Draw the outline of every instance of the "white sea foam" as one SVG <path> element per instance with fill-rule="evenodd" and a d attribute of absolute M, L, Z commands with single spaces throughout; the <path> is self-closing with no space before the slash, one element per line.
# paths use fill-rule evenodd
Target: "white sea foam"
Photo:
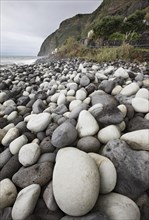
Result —
<path fill-rule="evenodd" d="M 0 57 L 0 65 L 10 65 L 14 64 L 19 65 L 28 65 L 33 64 L 36 60 L 40 58 L 41 57 L 25 56 L 7 56 L 3 57 Z"/>

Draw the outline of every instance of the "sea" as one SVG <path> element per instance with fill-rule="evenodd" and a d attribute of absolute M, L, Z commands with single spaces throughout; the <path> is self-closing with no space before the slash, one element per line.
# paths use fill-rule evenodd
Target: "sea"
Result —
<path fill-rule="evenodd" d="M 0 58 L 0 64 L 1 66 L 14 65 L 12 64 L 21 65 L 29 65 L 34 64 L 37 59 L 41 59 L 41 57 L 33 56 L 3 56 L 1 57 Z"/>

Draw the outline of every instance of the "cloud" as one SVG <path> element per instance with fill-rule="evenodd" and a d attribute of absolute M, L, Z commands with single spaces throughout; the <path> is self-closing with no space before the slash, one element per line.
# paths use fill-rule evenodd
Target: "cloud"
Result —
<path fill-rule="evenodd" d="M 17 32 L 12 32 L 9 31 L 2 33 L 1 44 L 1 48 L 2 54 L 7 55 L 31 55 L 28 53 L 33 51 L 36 55 L 37 54 L 40 48 L 40 46 L 43 40 L 43 38 L 38 36 L 33 36 L 28 34 L 28 35 L 23 33 Z"/>
<path fill-rule="evenodd" d="M 12 0 L 1 0 L 1 53 L 6 55 L 10 54 L 27 55 L 35 55 L 37 54 L 42 43 L 45 38 L 57 29 L 62 21 L 79 13 L 90 13 L 96 9 L 99 5 L 101 1 L 97 0 L 89 0 L 91 1 L 81 0 L 82 1 L 76 0 L 72 1 L 68 0 L 63 1 L 61 0 L 57 1 L 31 0 L 22 0 L 18 1 Z"/>

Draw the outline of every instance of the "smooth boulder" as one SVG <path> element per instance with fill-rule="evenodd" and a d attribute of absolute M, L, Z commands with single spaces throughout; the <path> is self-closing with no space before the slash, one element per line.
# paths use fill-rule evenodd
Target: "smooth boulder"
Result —
<path fill-rule="evenodd" d="M 75 127 L 69 122 L 65 122 L 62 124 L 53 131 L 55 132 L 53 132 L 51 141 L 52 145 L 58 148 L 60 148 L 64 147 L 69 146 L 76 140 L 77 136 L 77 131 Z"/>
<path fill-rule="evenodd" d="M 13 205 L 14 202 L 17 196 L 17 191 L 16 187 L 12 181 L 10 179 L 6 178 L 7 179 L 2 179 L 4 180 L 0 181 L 0 209 L 3 209 L 12 205 Z"/>
<path fill-rule="evenodd" d="M 27 144 L 28 140 L 26 136 L 24 135 L 22 135 L 12 141 L 9 146 L 10 151 L 13 155 L 17 154 L 23 145 Z"/>
<path fill-rule="evenodd" d="M 138 130 L 126 133 L 121 136 L 121 139 L 128 143 L 129 146 L 131 146 L 131 148 L 138 150 L 149 150 L 149 129 L 141 129 L 143 130 Z"/>
<path fill-rule="evenodd" d="M 53 177 L 53 188 L 54 196 L 58 205 L 63 212 L 69 215 L 76 216 L 81 216 L 87 214 L 93 207 L 98 197 L 99 190 L 100 180 L 98 168 L 95 162 L 89 155 L 84 152 L 74 148 L 69 147 L 59 150 L 56 160 L 56 164 L 54 168 Z"/>
<path fill-rule="evenodd" d="M 134 109 L 136 112 L 145 113 L 149 112 L 149 100 L 148 100 L 144 98 L 136 97 L 137 98 L 133 98 L 132 101 L 132 105 Z"/>
<path fill-rule="evenodd" d="M 37 132 L 44 131 L 46 129 L 50 122 L 51 121 L 51 117 L 49 113 L 43 112 L 45 113 L 35 114 L 29 119 L 29 120 L 27 124 L 27 128 L 31 131 L 37 133 Z"/>
<path fill-rule="evenodd" d="M 77 125 L 76 128 L 80 137 L 88 136 L 90 135 L 94 135 L 98 132 L 99 128 L 99 126 L 96 120 L 91 114 L 91 113 L 86 110 L 84 110 L 80 112 Z"/>
<path fill-rule="evenodd" d="M 37 161 L 40 155 L 41 151 L 39 145 L 35 143 L 29 143 L 31 144 L 27 144 L 23 146 L 22 147 L 19 152 L 18 158 L 19 156 L 19 162 L 25 167 L 32 165 Z"/>
<path fill-rule="evenodd" d="M 123 195 L 116 193 L 109 193 L 111 194 L 104 195 L 100 195 L 96 204 L 94 208 L 94 210 L 102 212 L 107 215 L 110 219 L 111 220 L 140 220 L 140 212 L 138 207 L 133 200 Z"/>
<path fill-rule="evenodd" d="M 116 170 L 113 164 L 108 158 L 95 153 L 89 153 L 89 154 L 95 161 L 98 167 L 100 176 L 100 193 L 102 194 L 106 194 L 111 192 L 114 188 L 116 184 L 117 179 L 117 175 Z"/>
<path fill-rule="evenodd" d="M 115 125 L 110 125 L 102 129 L 98 132 L 98 137 L 99 141 L 105 144 L 109 141 L 111 140 L 120 138 L 121 134 L 120 129 Z"/>
<path fill-rule="evenodd" d="M 23 189 L 19 192 L 16 200 L 12 209 L 12 219 L 15 220 L 22 220 L 26 219 L 29 215 L 31 215 L 34 210 L 35 207 L 41 190 L 39 185 L 37 184 L 33 184 Z"/>

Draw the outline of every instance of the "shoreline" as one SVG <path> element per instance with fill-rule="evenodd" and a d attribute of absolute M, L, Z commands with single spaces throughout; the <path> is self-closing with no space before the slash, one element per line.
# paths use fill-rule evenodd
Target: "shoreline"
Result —
<path fill-rule="evenodd" d="M 78 216 L 84 220 L 93 218 L 107 220 L 111 219 L 111 214 L 114 219 L 127 219 L 140 220 L 140 216 L 147 219 L 149 194 L 148 187 L 148 162 L 149 150 L 148 146 L 149 123 L 149 68 L 147 63 L 134 63 L 122 61 L 98 63 L 79 59 L 61 59 L 57 60 L 52 55 L 50 63 L 45 62 L 28 65 L 1 67 L 0 84 L 0 165 L 1 170 L 0 179 L 1 194 L 0 215 L 3 219 L 25 219 L 30 220 L 37 217 L 40 219 L 71 220 Z"/>

